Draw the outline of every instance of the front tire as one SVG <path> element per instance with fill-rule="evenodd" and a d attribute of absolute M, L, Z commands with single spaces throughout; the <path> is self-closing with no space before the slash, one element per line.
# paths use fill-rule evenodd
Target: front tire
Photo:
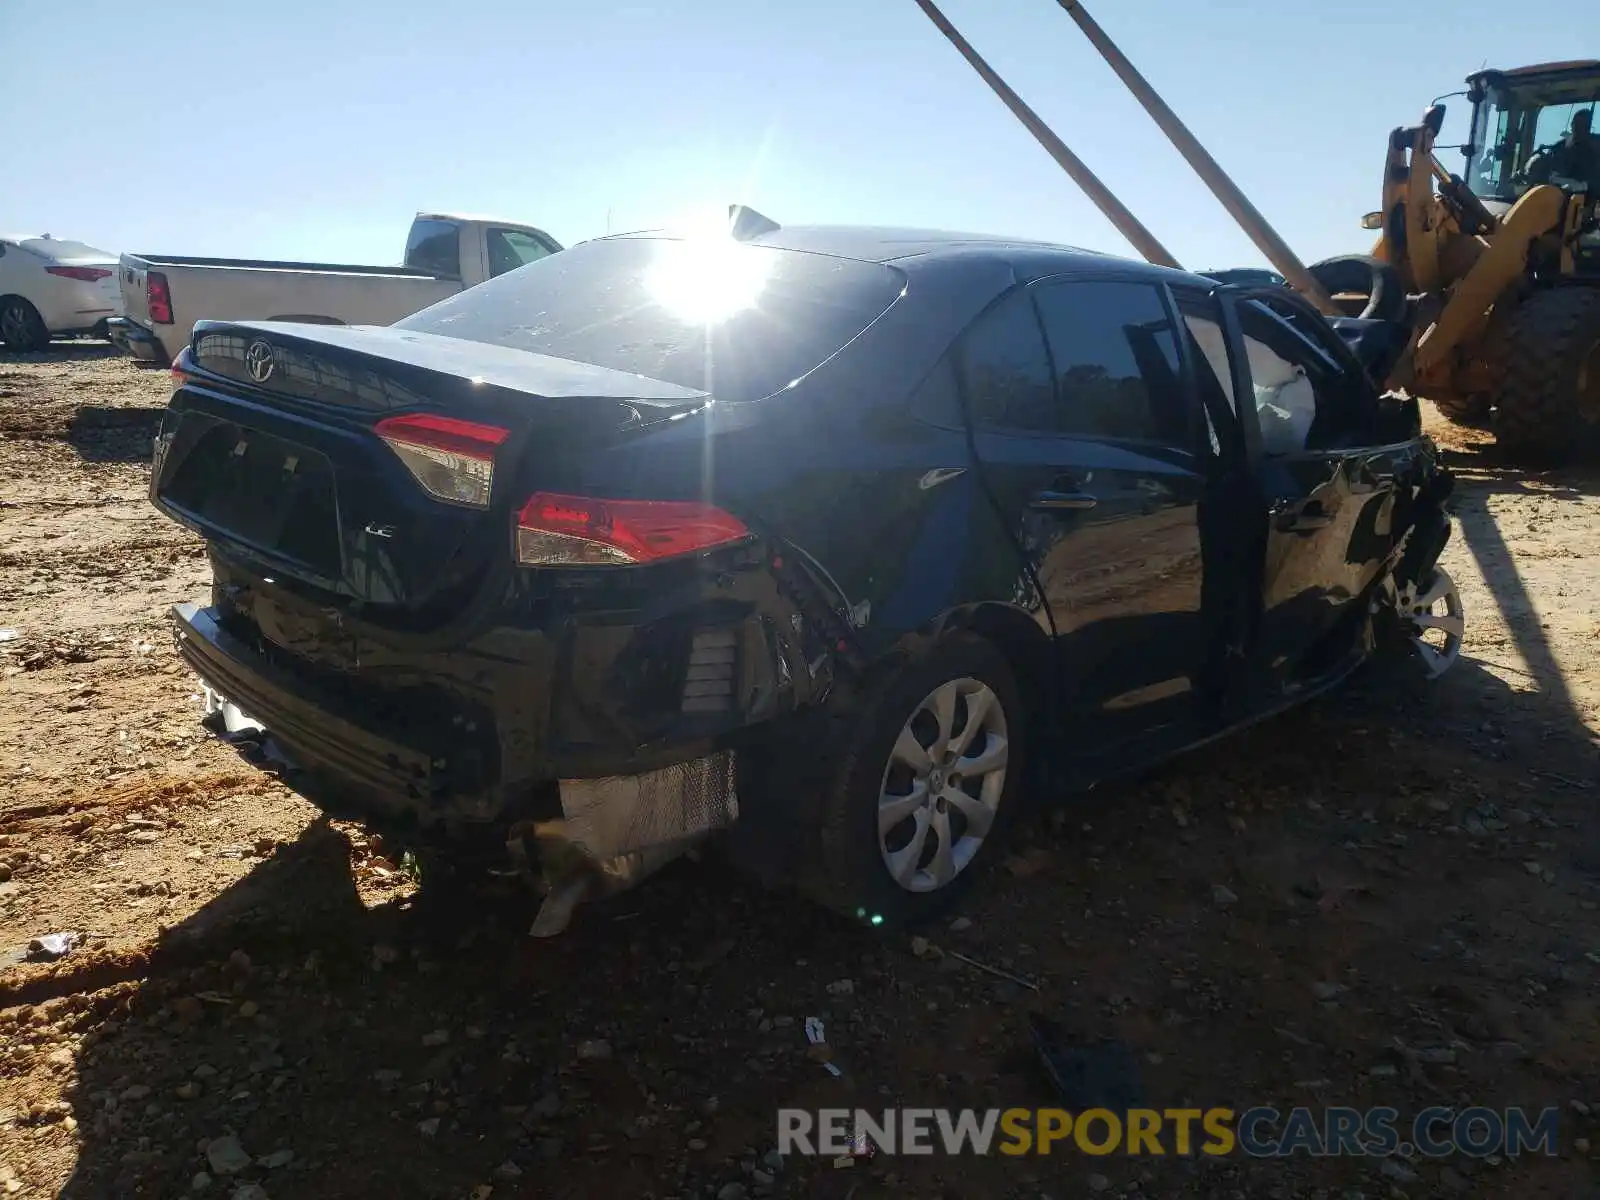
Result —
<path fill-rule="evenodd" d="M 24 298 L 12 296 L 0 301 L 0 339 L 15 353 L 30 353 L 44 350 L 49 342 L 49 332 L 38 311 Z"/>
<path fill-rule="evenodd" d="M 1005 656 L 990 642 L 968 633 L 946 635 L 876 684 L 849 713 L 844 753 L 822 813 L 821 862 L 813 893 L 828 906 L 878 927 L 900 928 L 932 917 L 957 899 L 994 858 L 1017 814 L 1025 761 L 1028 722 L 1020 689 Z"/>
<path fill-rule="evenodd" d="M 1518 306 L 1507 324 L 1508 353 L 1504 381 L 1493 421 L 1497 444 L 1509 454 L 1552 459 L 1585 454 L 1600 446 L 1600 287 L 1566 286 L 1535 293 Z"/>
<path fill-rule="evenodd" d="M 1484 395 L 1461 396 L 1453 394 L 1430 398 L 1435 407 L 1445 419 L 1455 424 L 1470 427 L 1481 428 L 1489 423 L 1492 406 L 1491 398 Z"/>

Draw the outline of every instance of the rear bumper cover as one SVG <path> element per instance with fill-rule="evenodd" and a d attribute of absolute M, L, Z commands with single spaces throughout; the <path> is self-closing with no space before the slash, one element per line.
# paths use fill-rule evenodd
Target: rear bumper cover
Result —
<path fill-rule="evenodd" d="M 680 844 L 733 823 L 738 818 L 734 751 L 697 739 L 656 747 L 642 760 L 637 747 L 619 745 L 610 766 L 592 760 L 583 777 L 563 778 L 554 762 L 541 788 L 504 780 L 477 759 L 417 744 L 415 737 L 390 725 L 375 712 L 274 663 L 269 656 L 229 630 L 217 610 L 190 603 L 174 606 L 172 616 L 178 653 L 207 687 L 207 709 L 232 735 L 260 733 L 271 756 L 288 765 L 287 782 L 328 813 L 439 841 L 489 833 L 495 841 L 511 836 L 568 842 L 593 861 L 612 860 L 661 846 Z M 497 737 L 519 740 L 531 732 L 517 724 L 527 711 L 519 707 L 495 714 Z M 475 769 L 464 769 L 461 758 L 474 762 Z"/>
<path fill-rule="evenodd" d="M 106 322 L 107 335 L 114 345 L 137 359 L 166 365 L 169 360 L 165 349 L 159 339 L 152 333 L 127 317 L 115 317 Z"/>
<path fill-rule="evenodd" d="M 187 602 L 172 608 L 178 654 L 223 703 L 231 703 L 242 715 L 264 727 L 289 753 L 294 764 L 343 780 L 360 792 L 392 797 L 391 805 L 423 800 L 432 784 L 432 760 L 352 713 L 342 712 L 333 697 L 319 697 L 301 680 L 291 679 L 244 642 L 224 630 L 214 611 Z"/>

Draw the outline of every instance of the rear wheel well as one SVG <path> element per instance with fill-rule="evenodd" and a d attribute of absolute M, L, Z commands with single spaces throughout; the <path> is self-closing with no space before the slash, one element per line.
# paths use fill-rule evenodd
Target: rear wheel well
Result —
<path fill-rule="evenodd" d="M 1000 603 L 987 603 L 957 610 L 947 616 L 941 627 L 940 633 L 962 630 L 975 634 L 994 644 L 1005 657 L 1017 680 L 1027 711 L 1040 719 L 1052 717 L 1058 698 L 1056 677 L 1050 666 L 1055 662 L 1051 640 L 1031 617 L 1018 608 Z"/>

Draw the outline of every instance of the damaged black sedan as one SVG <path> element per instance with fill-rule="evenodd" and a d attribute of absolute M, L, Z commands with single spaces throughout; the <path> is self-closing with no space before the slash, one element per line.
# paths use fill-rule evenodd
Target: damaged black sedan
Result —
<path fill-rule="evenodd" d="M 588 242 L 450 298 L 388 328 L 202 321 L 174 369 L 176 386 L 156 444 L 153 502 L 207 540 L 215 579 L 210 605 L 174 610 L 180 654 L 204 682 L 217 725 L 268 744 L 295 786 L 329 814 L 361 820 L 435 861 L 512 860 L 550 891 L 537 929 L 560 929 L 576 899 L 635 877 L 708 836 L 741 868 L 876 924 L 911 921 L 945 902 L 991 860 L 1042 767 L 1058 793 L 1136 768 L 1317 694 L 1388 645 L 1441 672 L 1461 648 L 1461 602 L 1436 562 L 1449 534 L 1448 478 L 1411 402 L 1380 396 L 1374 385 L 1404 337 L 1380 322 L 1328 322 L 1284 288 L 1249 288 L 1057 246 L 906 230 L 762 227 L 743 238 L 627 235 Z"/>

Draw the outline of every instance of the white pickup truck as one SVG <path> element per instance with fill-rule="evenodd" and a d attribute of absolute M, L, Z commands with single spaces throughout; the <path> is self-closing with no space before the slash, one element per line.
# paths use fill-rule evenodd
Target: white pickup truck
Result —
<path fill-rule="evenodd" d="M 119 276 L 125 316 L 109 321 L 109 334 L 116 345 L 140 359 L 167 365 L 184 348 L 197 319 L 274 320 L 356 325 L 388 325 L 454 293 L 561 250 L 562 246 L 542 230 L 514 222 L 439 213 L 418 213 L 407 238 L 403 266 L 393 267 L 128 254 L 120 257 Z"/>

